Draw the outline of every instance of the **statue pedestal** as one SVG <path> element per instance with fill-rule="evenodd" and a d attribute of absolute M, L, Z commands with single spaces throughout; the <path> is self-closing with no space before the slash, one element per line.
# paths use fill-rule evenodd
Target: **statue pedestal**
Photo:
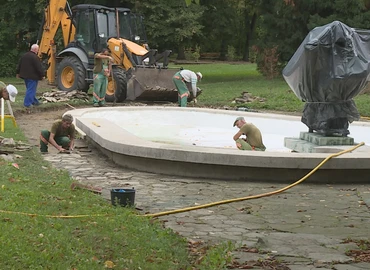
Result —
<path fill-rule="evenodd" d="M 284 146 L 290 149 L 294 152 L 311 153 L 335 153 L 343 150 L 350 146 L 354 145 L 354 140 L 352 137 L 332 136 L 325 136 L 317 133 L 301 132 L 299 138 L 284 138 Z"/>

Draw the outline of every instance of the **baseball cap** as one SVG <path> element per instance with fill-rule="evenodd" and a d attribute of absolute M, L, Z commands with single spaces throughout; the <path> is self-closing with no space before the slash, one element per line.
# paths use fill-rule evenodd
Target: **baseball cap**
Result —
<path fill-rule="evenodd" d="M 196 75 L 198 75 L 200 79 L 199 80 L 203 79 L 202 78 L 202 74 L 199 72 L 197 72 Z"/>
<path fill-rule="evenodd" d="M 18 93 L 18 92 L 17 88 L 13 85 L 9 84 L 6 88 L 9 95 L 9 99 L 11 102 L 15 102 L 15 98 Z"/>
<path fill-rule="evenodd" d="M 244 117 L 237 117 L 234 122 L 233 127 L 235 127 L 236 123 L 238 122 L 236 121 L 243 120 L 244 120 Z"/>

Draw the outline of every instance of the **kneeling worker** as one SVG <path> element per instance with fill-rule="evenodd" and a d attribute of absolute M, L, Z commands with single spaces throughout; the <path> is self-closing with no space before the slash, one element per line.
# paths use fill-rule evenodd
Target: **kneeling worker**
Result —
<path fill-rule="evenodd" d="M 236 145 L 239 150 L 248 150 L 265 151 L 266 148 L 263 143 L 262 139 L 262 135 L 260 131 L 256 126 L 251 123 L 246 123 L 245 119 L 242 117 L 237 117 L 233 124 L 234 128 L 236 125 L 240 130 L 235 134 L 233 138 L 236 143 Z M 242 134 L 246 136 L 246 138 L 241 138 Z"/>
<path fill-rule="evenodd" d="M 75 127 L 73 123 L 73 118 L 71 114 L 67 114 L 62 117 L 62 120 L 58 120 L 52 124 L 50 133 L 48 130 L 42 130 L 40 137 L 40 149 L 41 153 L 48 153 L 48 143 L 54 146 L 58 151 L 62 152 L 70 150 L 73 150 L 74 146 Z"/>

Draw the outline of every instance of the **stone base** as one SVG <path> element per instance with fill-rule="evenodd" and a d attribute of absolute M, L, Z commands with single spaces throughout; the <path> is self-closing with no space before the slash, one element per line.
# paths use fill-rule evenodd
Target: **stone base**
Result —
<path fill-rule="evenodd" d="M 284 139 L 284 146 L 290 149 L 294 152 L 307 153 L 334 153 L 342 151 L 345 146 L 354 146 L 354 139 L 351 137 L 346 137 L 334 136 L 326 137 L 322 135 L 317 133 L 301 132 L 299 138 L 290 138 L 288 137 Z"/>
<path fill-rule="evenodd" d="M 284 146 L 292 150 L 292 152 L 314 153 L 314 148 L 318 146 L 314 144 L 303 140 L 298 138 L 291 138 L 287 137 L 285 138 L 284 139 Z"/>
<path fill-rule="evenodd" d="M 354 140 L 352 137 L 332 136 L 325 136 L 321 134 L 315 133 L 304 132 L 300 132 L 300 139 L 314 144 L 318 146 L 339 145 L 354 145 Z"/>

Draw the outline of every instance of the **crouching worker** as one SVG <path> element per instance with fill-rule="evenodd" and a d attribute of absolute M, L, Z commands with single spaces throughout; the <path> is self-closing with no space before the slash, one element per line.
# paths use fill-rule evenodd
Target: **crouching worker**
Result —
<path fill-rule="evenodd" d="M 54 146 L 58 151 L 62 152 L 70 150 L 73 150 L 74 146 L 75 127 L 73 123 L 73 118 L 71 114 L 67 114 L 62 117 L 62 120 L 58 120 L 55 122 L 53 124 L 50 131 L 46 130 L 41 130 L 40 141 L 40 149 L 41 153 L 48 153 L 48 143 Z"/>
<path fill-rule="evenodd" d="M 234 128 L 236 126 L 240 129 L 238 133 L 235 134 L 233 138 L 236 143 L 237 148 L 240 150 L 248 150 L 265 151 L 266 148 L 263 143 L 262 139 L 262 135 L 260 131 L 256 126 L 251 123 L 246 123 L 245 119 L 242 117 L 237 117 L 233 124 Z M 247 136 L 245 138 L 241 138 L 242 134 L 243 135 Z"/>

